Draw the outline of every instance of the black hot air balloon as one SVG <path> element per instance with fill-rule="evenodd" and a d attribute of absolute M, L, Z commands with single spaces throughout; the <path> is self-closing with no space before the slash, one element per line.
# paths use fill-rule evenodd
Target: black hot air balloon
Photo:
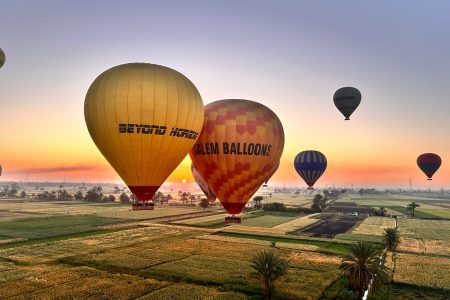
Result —
<path fill-rule="evenodd" d="M 350 116 L 355 110 L 359 105 L 361 101 L 361 94 L 359 90 L 353 87 L 344 87 L 339 89 L 335 92 L 333 96 L 333 100 L 335 105 L 341 113 L 345 116 L 345 120 L 350 120 Z"/>

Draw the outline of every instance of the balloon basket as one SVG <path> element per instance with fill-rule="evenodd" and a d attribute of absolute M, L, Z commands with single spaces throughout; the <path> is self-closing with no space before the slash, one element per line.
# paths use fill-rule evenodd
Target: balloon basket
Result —
<path fill-rule="evenodd" d="M 262 188 L 263 187 L 268 187 L 268 185 L 267 184 L 263 184 Z"/>
<path fill-rule="evenodd" d="M 426 180 L 431 181 L 432 181 L 432 178 L 429 178 Z"/>
<path fill-rule="evenodd" d="M 306 188 L 309 190 L 315 190 L 313 189 L 315 188 L 311 187 Z"/>
<path fill-rule="evenodd" d="M 225 222 L 228 223 L 236 223 L 240 224 L 242 222 L 240 217 L 230 216 L 232 217 L 225 217 Z"/>
<path fill-rule="evenodd" d="M 133 211 L 146 210 L 154 210 L 154 205 L 153 203 L 149 204 L 151 203 L 147 204 L 139 205 L 132 205 L 132 209 Z"/>

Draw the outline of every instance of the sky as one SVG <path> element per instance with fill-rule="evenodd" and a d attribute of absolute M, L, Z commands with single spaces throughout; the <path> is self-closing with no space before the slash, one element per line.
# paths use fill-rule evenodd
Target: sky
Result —
<path fill-rule="evenodd" d="M 130 62 L 147 62 L 168 66 L 184 74 L 195 84 L 205 104 L 221 99 L 238 98 L 258 101 L 272 109 L 280 118 L 284 126 L 286 141 L 280 167 L 270 182 L 275 185 L 305 186 L 293 168 L 293 159 L 298 152 L 311 149 L 318 150 L 326 155 L 329 167 L 316 186 L 395 187 L 409 187 L 410 177 L 413 187 L 450 188 L 450 141 L 448 133 L 450 126 L 450 17 L 450 1 L 400 1 L 267 1 L 263 0 L 191 1 L 87 1 L 3 0 L 0 12 L 0 45 L 7 57 L 5 65 L 0 70 L 0 162 L 5 170 L 0 180 L 59 180 L 121 182 L 119 178 L 94 145 L 86 128 L 83 111 L 84 98 L 91 83 L 100 73 L 113 66 Z M 343 86 L 355 86 L 362 92 L 362 103 L 347 122 L 335 107 L 332 98 L 334 91 Z M 439 153 L 444 162 L 432 182 L 428 182 L 416 165 L 416 157 L 423 152 Z M 191 182 L 190 161 L 187 157 L 169 177 L 169 181 L 178 182 L 185 178 Z"/>

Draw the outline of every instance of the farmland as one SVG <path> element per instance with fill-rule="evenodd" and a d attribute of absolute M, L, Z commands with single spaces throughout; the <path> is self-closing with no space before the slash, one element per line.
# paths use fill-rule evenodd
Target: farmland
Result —
<path fill-rule="evenodd" d="M 3 276 L 0 291 L 0 297 L 19 296 L 24 293 L 30 293 L 35 297 L 91 297 L 108 298 L 114 293 L 111 289 L 117 290 L 117 297 L 124 298 L 144 296 L 148 299 L 158 299 L 158 295 L 179 295 L 185 292 L 201 292 L 213 295 L 213 299 L 244 299 L 251 290 L 259 290 L 259 284 L 251 274 L 249 260 L 254 252 L 263 249 L 270 249 L 269 245 L 257 245 L 250 243 L 236 243 L 232 241 L 210 240 L 199 238 L 205 234 L 194 229 L 176 228 L 167 225 L 154 226 L 106 234 L 99 236 L 79 238 L 0 250 L 0 264 Z M 279 295 L 289 299 L 296 299 L 302 296 L 313 298 L 318 297 L 323 289 L 338 276 L 338 258 L 330 258 L 319 253 L 311 255 L 302 255 L 288 248 L 280 248 L 278 251 L 291 259 L 292 268 L 280 284 Z M 221 286 L 234 291 L 224 292 L 211 286 Z M 183 280 L 186 284 L 178 285 Z"/>
<path fill-rule="evenodd" d="M 399 282 L 431 287 L 438 288 L 443 288 L 450 289 L 450 277 L 448 273 L 450 269 L 450 258 L 423 256 L 399 253 L 397 260 L 397 265 L 395 275 L 395 281 Z"/>
<path fill-rule="evenodd" d="M 338 234 L 346 232 L 362 221 L 364 217 L 351 216 L 345 215 L 323 214 L 315 218 L 320 218 L 320 221 L 309 226 L 303 229 L 301 229 L 296 233 L 316 237 L 333 237 Z"/>
<path fill-rule="evenodd" d="M 286 212 L 257 211 L 243 214 L 243 224 L 228 224 L 224 222 L 224 213 L 219 206 L 204 210 L 198 206 L 176 205 L 157 206 L 154 212 L 132 212 L 126 204 L 95 204 L 83 202 L 23 202 L 11 200 L 0 200 L 0 298 L 11 297 L 15 299 L 69 298 L 122 299 L 136 298 L 147 299 L 258 299 L 261 287 L 250 266 L 251 257 L 259 250 L 273 250 L 289 260 L 289 272 L 278 282 L 276 299 L 318 299 L 340 275 L 338 267 L 342 257 L 348 253 L 348 244 L 358 240 L 374 241 L 381 250 L 381 236 L 385 228 L 394 226 L 394 219 L 382 217 L 358 217 L 337 213 L 320 213 L 308 215 Z M 439 294 L 436 289 L 450 289 L 447 274 L 450 257 L 450 221 L 414 219 L 399 216 L 398 224 L 402 240 L 399 250 L 395 280 L 389 291 L 402 299 L 405 295 L 420 294 L 420 287 L 433 289 L 425 295 Z M 288 205 L 302 205 L 310 200 L 311 195 L 275 194 L 263 201 L 284 202 Z M 414 273 L 421 269 L 430 271 L 430 275 L 424 278 Z M 417 286 L 417 290 L 405 289 L 401 285 Z M 408 197 L 389 201 L 408 201 Z M 448 210 L 440 206 L 444 215 Z"/>
<path fill-rule="evenodd" d="M 404 237 L 419 239 L 434 240 L 450 240 L 450 221 L 438 220 L 431 220 L 409 219 L 400 218 L 398 221 L 398 225 L 400 230 L 400 234 Z"/>
<path fill-rule="evenodd" d="M 366 218 L 361 224 L 352 231 L 353 234 L 372 235 L 380 236 L 384 233 L 384 229 L 388 228 L 392 228 L 395 227 L 395 220 L 391 218 L 371 216 L 371 217 Z"/>

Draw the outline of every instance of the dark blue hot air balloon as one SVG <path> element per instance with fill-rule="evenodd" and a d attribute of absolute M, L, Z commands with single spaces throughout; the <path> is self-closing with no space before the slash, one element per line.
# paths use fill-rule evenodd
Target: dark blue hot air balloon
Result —
<path fill-rule="evenodd" d="M 303 152 L 298 153 L 294 160 L 294 166 L 298 174 L 301 176 L 308 186 L 308 189 L 313 189 L 313 186 L 325 171 L 327 166 L 327 161 L 325 156 L 321 152 L 313 150 L 301 151 Z"/>

